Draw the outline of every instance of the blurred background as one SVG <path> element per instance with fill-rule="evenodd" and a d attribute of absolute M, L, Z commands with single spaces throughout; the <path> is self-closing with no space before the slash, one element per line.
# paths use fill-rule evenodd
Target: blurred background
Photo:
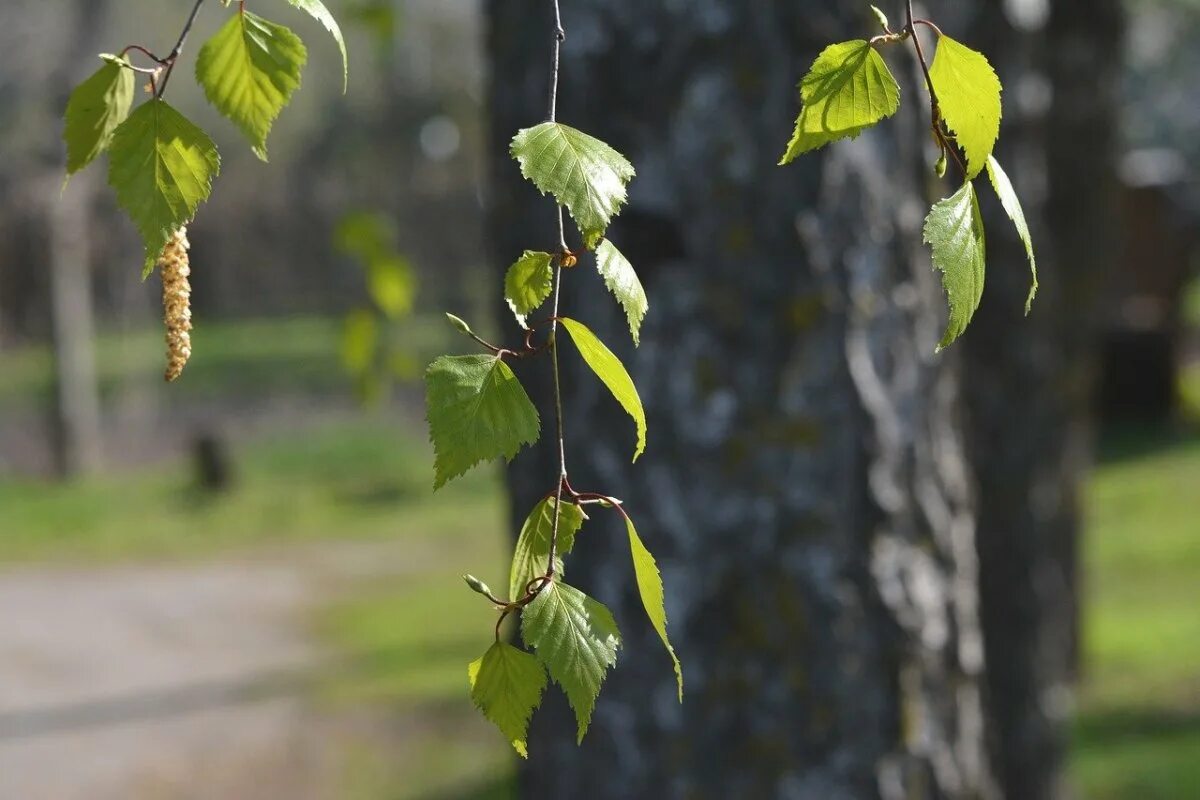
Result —
<path fill-rule="evenodd" d="M 0 9 L 0 610 L 0 799 L 186 798 L 484 798 L 520 796 L 512 750 L 470 706 L 464 668 L 487 646 L 493 612 L 458 582 L 463 571 L 499 581 L 528 483 L 486 467 L 434 494 L 419 374 L 434 355 L 468 350 L 440 314 L 451 310 L 490 336 L 513 335 L 497 297 L 501 271 L 519 250 L 511 231 L 549 231 L 536 194 L 515 195 L 503 143 L 518 126 L 538 122 L 549 58 L 545 3 L 462 0 L 331 0 L 351 48 L 351 91 L 342 96 L 337 51 L 324 31 L 281 1 L 251 3 L 256 12 L 296 29 L 311 51 L 303 87 L 272 133 L 271 165 L 260 163 L 189 79 L 172 81 L 170 101 L 208 130 L 222 150 L 223 172 L 191 229 L 195 355 L 179 383 L 165 387 L 158 277 L 139 281 L 140 244 L 95 166 L 62 187 L 61 114 L 71 88 L 99 65 L 91 56 L 137 42 L 164 51 L 177 33 L 186 4 L 129 0 L 7 0 Z M 944 29 L 990 55 L 1006 85 L 1005 159 L 1043 246 L 1044 294 L 1027 322 L 1018 316 L 1027 273 L 1001 214 L 990 220 L 989 294 L 975 328 L 946 356 L 919 362 L 931 388 L 953 385 L 955 432 L 971 455 L 959 474 L 963 518 L 977 518 L 978 562 L 958 554 L 953 567 L 977 584 L 991 683 L 983 687 L 997 797 L 1183 800 L 1200 795 L 1200 189 L 1193 177 L 1200 164 L 1200 5 L 1191 0 L 1014 1 L 925 4 Z M 640 477 L 662 498 L 697 462 L 675 423 L 730 448 L 809 448 L 812 430 L 743 411 L 722 415 L 716 378 L 698 360 L 690 378 L 706 388 L 706 414 L 689 416 L 657 358 L 684 350 L 687 314 L 739 332 L 749 313 L 692 290 L 678 264 L 708 264 L 694 239 L 663 226 L 696 159 L 722 160 L 713 178 L 730 197 L 778 158 L 797 108 L 792 86 L 822 44 L 864 35 L 870 18 L 858 4 L 794 3 L 791 45 L 780 51 L 772 2 L 645 3 L 566 0 L 565 121 L 606 137 L 640 167 L 621 247 L 644 274 L 652 309 L 640 354 L 624 351 L 651 411 L 651 464 Z M 770 257 L 806 274 L 871 254 L 833 229 L 824 190 L 876 156 L 919 162 L 922 152 L 868 137 L 763 183 L 787 234 L 726 231 L 719 260 L 733 265 L 748 236 L 747 263 Z M 685 585 L 691 557 L 672 508 L 638 525 L 664 565 L 674 634 L 702 665 L 704 603 Z M 675 133 L 721 111 L 729 85 L 771 97 L 759 121 L 719 142 L 679 137 L 653 144 L 654 122 L 669 106 Z M 821 285 L 760 334 L 807 344 L 810 322 L 857 287 Z M 624 699 L 618 679 L 578 764 L 624 764 L 605 748 Z M 713 705 L 712 676 L 698 663 L 696 718 L 733 730 L 742 722 Z M 772 784 L 763 797 L 986 796 L 982 794 L 845 794 Z M 917 178 L 884 171 L 882 197 L 925 196 Z M 180 70 L 226 14 L 214 3 L 203 11 Z M 588 393 L 574 394 L 574 416 L 626 424 Z M 754 498 L 728 524 L 786 524 Z M 871 247 L 889 246 L 891 224 L 862 224 Z M 1033 699 L 1029 718 L 1005 718 L 1006 696 Z M 583 471 L 605 477 L 628 467 L 593 457 Z M 855 349 L 829 350 L 853 378 Z M 937 288 L 923 278 L 912 284 L 938 308 Z M 628 651 L 654 647 L 639 630 Z M 922 306 L 898 291 L 890 297 L 903 308 Z M 843 436 L 827 452 L 862 448 Z M 669 731 L 688 724 L 663 711 Z M 1013 773 L 1038 776 L 1024 789 Z M 644 106 L 620 93 L 644 91 Z"/>

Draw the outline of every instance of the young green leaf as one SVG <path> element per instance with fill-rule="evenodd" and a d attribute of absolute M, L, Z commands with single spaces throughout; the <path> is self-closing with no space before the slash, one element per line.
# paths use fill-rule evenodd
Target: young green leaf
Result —
<path fill-rule="evenodd" d="M 219 173 L 220 160 L 216 147 L 206 134 L 161 99 L 153 99 L 139 106 L 114 132 L 110 147 L 108 182 L 115 190 L 118 202 L 128 213 L 141 234 L 145 246 L 144 276 L 148 276 L 164 246 L 175 230 L 191 221 L 199 204 L 210 196 L 212 179 Z"/>
<path fill-rule="evenodd" d="M 1000 81 L 984 55 L 967 47 L 945 35 L 940 35 L 930 74 L 942 116 L 967 157 L 967 180 L 973 179 L 982 171 L 999 135 L 1002 112 Z"/>
<path fill-rule="evenodd" d="M 950 312 L 949 323 L 938 349 L 948 346 L 965 331 L 980 303 L 984 286 L 985 272 L 985 235 L 977 197 L 972 183 L 968 181 L 952 196 L 942 200 L 933 206 L 924 226 L 924 240 L 932 246 L 933 263 L 943 274 L 943 284 L 948 296 Z"/>
<path fill-rule="evenodd" d="M 505 299 L 522 328 L 527 327 L 526 320 L 528 315 L 542 305 L 551 294 L 553 283 L 552 254 L 544 252 L 527 251 L 510 267 L 505 278 Z"/>
<path fill-rule="evenodd" d="M 554 581 L 543 589 L 522 613 L 522 636 L 527 645 L 531 646 L 554 680 L 562 686 L 575 713 L 578 726 L 578 742 L 582 741 L 590 722 L 596 699 L 608 668 L 615 664 L 620 635 L 611 613 L 605 606 L 569 585 Z"/>
<path fill-rule="evenodd" d="M 626 523 L 636 580 L 642 602 L 652 625 L 664 644 L 673 662 L 678 688 L 679 702 L 683 701 L 683 680 L 680 662 L 669 640 L 666 629 L 667 624 L 664 593 L 662 579 L 655 560 L 640 538 L 631 519 L 626 516 Z"/>
<path fill-rule="evenodd" d="M 333 37 L 339 49 L 343 62 L 343 93 L 348 90 L 348 54 L 343 35 L 336 20 L 320 0 L 287 0 L 291 5 L 308 13 L 322 25 Z"/>
<path fill-rule="evenodd" d="M 888 19 L 884 12 L 875 5 L 870 5 L 870 8 L 877 22 L 885 32 L 890 30 L 890 27 Z"/>
<path fill-rule="evenodd" d="M 780 161 L 781 165 L 789 163 L 800 155 L 842 138 L 855 138 L 865 129 L 894 114 L 899 109 L 899 87 L 879 53 L 866 40 L 854 40 L 829 46 L 818 57 L 800 84 L 802 108 L 786 151 Z"/>
<path fill-rule="evenodd" d="M 127 67 L 128 59 L 111 57 L 94 74 L 77 86 L 70 96 L 66 109 L 63 137 L 67 150 L 67 175 L 72 175 L 81 170 L 108 148 L 114 131 L 127 117 L 132 104 L 135 87 L 134 73 Z"/>
<path fill-rule="evenodd" d="M 484 656 L 469 665 L 468 674 L 471 687 L 471 697 L 475 705 L 487 719 L 495 724 L 523 758 L 527 758 L 527 729 L 532 714 L 539 704 L 547 682 L 545 670 L 537 658 L 506 643 L 497 641 L 486 652 Z"/>
<path fill-rule="evenodd" d="M 262 160 L 267 161 L 266 141 L 275 120 L 300 85 L 302 69 L 307 59 L 307 51 L 300 39 L 288 29 L 244 10 L 232 15 L 227 23 L 200 49 L 196 64 L 196 77 L 210 103 L 238 126 L 249 140 L 256 155 Z"/>
<path fill-rule="evenodd" d="M 566 207 L 579 228 L 588 249 L 593 249 L 627 198 L 626 185 L 635 176 L 635 170 L 626 158 L 602 141 L 561 123 L 548 122 L 519 132 L 512 141 L 511 154 L 518 161 L 523 175 L 544 194 L 549 193 L 562 205 Z"/>
<path fill-rule="evenodd" d="M 625 257 L 607 238 L 598 245 L 595 252 L 597 268 L 607 287 L 624 309 L 635 345 L 640 344 L 640 328 L 649 306 L 646 294 L 632 265 Z"/>
<path fill-rule="evenodd" d="M 637 431 L 637 444 L 633 458 L 635 462 L 645 449 L 647 425 L 644 410 L 635 385 L 619 359 L 585 325 L 572 319 L 562 318 L 560 322 L 570 335 L 584 360 L 610 391 L 614 397 L 634 420 Z"/>
<path fill-rule="evenodd" d="M 527 394 L 507 364 L 493 354 L 437 358 L 426 371 L 427 397 L 427 418 L 435 454 L 435 490 L 483 461 L 502 457 L 511 460 L 523 445 L 535 443 L 540 433 L 539 417 Z"/>
<path fill-rule="evenodd" d="M 1039 287 L 1035 252 L 1029 227 L 1019 199 L 1009 178 L 998 161 L 993 156 L 989 156 L 987 165 L 990 181 L 1006 212 L 1012 221 L 1025 247 L 1032 274 L 1032 281 L 1025 308 L 1026 315 L 1030 312 Z"/>
<path fill-rule="evenodd" d="M 523 596 L 530 581 L 539 576 L 544 575 L 547 567 L 553 530 L 555 498 L 549 497 L 539 502 L 533 510 L 522 527 L 515 549 L 510 572 L 509 599 L 516 600 Z M 557 575 L 561 577 L 563 573 L 562 557 L 570 553 L 577 533 L 586 518 L 580 506 L 564 501 L 561 506 L 555 568 Z"/>

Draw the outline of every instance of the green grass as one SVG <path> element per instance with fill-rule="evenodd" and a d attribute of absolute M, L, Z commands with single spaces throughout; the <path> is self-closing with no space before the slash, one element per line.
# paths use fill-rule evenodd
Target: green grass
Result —
<path fill-rule="evenodd" d="M 337 317 L 301 316 L 266 320 L 210 321 L 199 324 L 193 335 L 193 354 L 183 380 L 172 387 L 172 399 L 207 400 L 249 396 L 267 396 L 285 392 L 311 395 L 348 394 L 350 383 L 342 368 L 340 357 L 342 321 Z M 150 327 L 123 333 L 107 332 L 98 336 L 95 349 L 100 394 L 106 399 L 125 387 L 160 381 L 165 355 L 161 328 Z M 51 396 L 53 384 L 52 354 L 47 346 L 31 346 L 0 352 L 0 409 L 43 402 Z M 446 347 L 454 333 L 439 315 L 413 318 L 397 325 L 393 334 L 421 364 Z"/>
<path fill-rule="evenodd" d="M 1091 481 L 1088 498 L 1089 530 L 1086 537 L 1085 670 L 1077 728 L 1074 773 L 1087 800 L 1179 800 L 1200 794 L 1200 437 L 1142 433 L 1110 440 L 1106 455 Z"/>
<path fill-rule="evenodd" d="M 0 539 L 0 563 L 55 560 L 86 561 L 143 558 L 204 556 L 233 549 L 331 538 L 436 537 L 451 541 L 473 536 L 479 519 L 496 519 L 501 500 L 494 473 L 479 470 L 435 495 L 432 491 L 432 456 L 420 420 L 405 424 L 378 418 L 346 422 L 234 448 L 235 488 L 220 496 L 207 496 L 192 488 L 189 471 L 183 464 L 103 477 L 67 485 L 17 480 L 0 480 L 3 535 Z"/>

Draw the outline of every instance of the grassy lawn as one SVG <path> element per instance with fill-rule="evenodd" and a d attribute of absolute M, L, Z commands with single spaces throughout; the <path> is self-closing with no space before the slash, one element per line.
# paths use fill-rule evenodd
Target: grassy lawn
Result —
<path fill-rule="evenodd" d="M 320 682 L 312 700 L 338 712 L 371 716 L 370 734 L 340 742 L 346 800 L 499 800 L 513 797 L 513 756 L 499 735 L 473 711 L 465 695 L 465 666 L 488 645 L 491 610 L 456 579 L 470 570 L 494 585 L 503 582 L 506 540 L 501 527 L 503 500 L 493 471 L 477 471 L 433 495 L 431 459 L 421 419 L 380 411 L 275 438 L 235 444 L 236 486 L 220 498 L 202 496 L 189 488 L 190 472 L 184 464 L 110 475 L 67 486 L 0 477 L 0 564 L 201 557 L 305 541 L 400 537 L 424 544 L 436 540 L 445 557 L 429 572 L 337 599 L 313 621 L 315 632 L 353 665 Z M 1200 436 L 1140 433 L 1107 441 L 1089 488 L 1085 622 L 1086 680 L 1081 690 L 1073 774 L 1087 800 L 1180 800 L 1200 795 Z M 242 392 L 347 392 L 338 367 L 336 321 L 312 319 L 208 326 L 182 402 Z M 102 377 L 109 390 L 136 375 L 157 374 L 162 356 L 157 333 L 104 339 L 98 347 Z M 49 392 L 49 361 L 42 350 L 3 354 L 0 410 Z M 413 323 L 414 350 L 431 350 L 444 343 L 444 332 L 433 324 Z M 1200 410 L 1200 372 L 1191 373 L 1184 394 Z"/>
<path fill-rule="evenodd" d="M 1086 544 L 1085 673 L 1076 738 L 1075 776 L 1087 800 L 1177 800 L 1200 796 L 1200 457 L 1200 436 L 1170 439 L 1143 434 L 1134 448 L 1128 440 L 1110 442 L 1108 455 L 1095 472 L 1088 495 L 1090 527 Z"/>
<path fill-rule="evenodd" d="M 0 540 L 0 563 L 64 560 L 83 562 L 119 559 L 203 556 L 234 549 L 329 538 L 364 539 L 404 535 L 456 539 L 474 536 L 480 519 L 496 520 L 501 499 L 494 473 L 479 471 L 434 495 L 432 491 L 432 456 L 418 419 L 408 424 L 378 418 L 336 423 L 292 436 L 235 447 L 235 488 L 219 496 L 202 495 L 190 487 L 190 471 L 183 464 L 101 477 L 70 485 L 0 479 L 3 536 Z"/>

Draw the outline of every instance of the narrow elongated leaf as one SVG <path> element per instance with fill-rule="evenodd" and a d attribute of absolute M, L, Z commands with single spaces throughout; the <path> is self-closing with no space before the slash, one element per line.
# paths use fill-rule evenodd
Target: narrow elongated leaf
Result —
<path fill-rule="evenodd" d="M 540 432 L 540 423 L 536 409 L 511 369 L 500 359 L 490 354 L 439 358 L 426 371 L 427 399 L 427 418 L 435 451 L 435 489 L 468 471 L 482 461 L 502 457 L 511 460 L 522 446 L 536 441 Z"/>
<path fill-rule="evenodd" d="M 578 727 L 578 742 L 582 741 L 590 722 L 596 699 L 608 668 L 615 664 L 617 651 L 620 645 L 620 635 L 611 613 L 605 606 L 569 585 L 554 581 L 542 590 L 534 601 L 522 612 L 522 635 L 525 643 L 534 648 L 537 656 L 547 668 L 551 676 L 564 690 L 575 713 Z"/>
<path fill-rule="evenodd" d="M 110 57 L 94 74 L 77 86 L 70 96 L 66 109 L 63 137 L 67 150 L 67 172 L 69 176 L 81 170 L 108 148 L 114 131 L 127 118 L 132 104 L 135 87 L 134 72 L 121 64 L 129 64 L 126 58 Z"/>
<path fill-rule="evenodd" d="M 545 252 L 525 251 L 521 258 L 510 267 L 505 278 L 505 298 L 520 325 L 525 328 L 528 315 L 542 305 L 551 293 L 553 285 L 553 255 Z"/>
<path fill-rule="evenodd" d="M 1002 112 L 1000 81 L 985 56 L 942 34 L 939 38 L 935 57 L 930 73 L 942 115 L 967 157 L 967 180 L 972 179 L 982 171 L 999 135 Z"/>
<path fill-rule="evenodd" d="M 642 602 L 652 625 L 664 644 L 672 660 L 677 681 L 679 702 L 683 700 L 683 676 L 680 662 L 669 640 L 666 629 L 667 624 L 663 583 L 655 559 L 640 538 L 631 519 L 626 516 L 626 523 L 636 580 Z"/>
<path fill-rule="evenodd" d="M 545 670 L 537 658 L 499 640 L 491 646 L 482 657 L 469 665 L 468 674 L 471 687 L 471 697 L 475 705 L 487 719 L 495 724 L 523 758 L 527 758 L 527 729 L 532 713 L 540 703 L 547 681 Z"/>
<path fill-rule="evenodd" d="M 1032 281 L 1025 308 L 1026 315 L 1030 312 L 1039 287 L 1035 252 L 1029 227 L 1018 196 L 1009 178 L 998 161 L 992 156 L 988 156 L 988 172 L 991 183 L 1009 217 L 1013 222 L 1026 251 L 1032 274 Z"/>
<path fill-rule="evenodd" d="M 523 596 L 530 581 L 546 572 L 552 536 L 555 499 L 550 497 L 539 502 L 523 525 L 515 549 L 510 572 L 509 600 L 517 600 Z M 556 574 L 561 577 L 564 573 L 562 558 L 572 550 L 576 535 L 586 518 L 581 508 L 573 503 L 563 502 L 561 507 L 555 566 Z"/>
<path fill-rule="evenodd" d="M 840 139 L 857 137 L 863 130 L 894 114 L 899 109 L 899 87 L 879 53 L 866 40 L 855 40 L 829 46 L 818 57 L 800 84 L 802 107 L 790 142 L 779 164 L 788 164 L 800 155 Z"/>
<path fill-rule="evenodd" d="M 300 85 L 302 69 L 307 59 L 307 51 L 300 39 L 286 27 L 270 22 L 246 10 L 232 15 L 228 22 L 200 49 L 196 64 L 196 77 L 210 103 L 242 130 L 260 159 L 267 160 L 266 141 L 275 120 Z"/>
<path fill-rule="evenodd" d="M 199 204 L 210 196 L 212 179 L 219 173 L 220 160 L 216 147 L 207 135 L 163 100 L 153 99 L 138 107 L 114 132 L 110 147 L 108 182 L 114 188 L 119 203 L 129 215 L 142 236 L 145 248 L 144 275 L 149 275 L 166 242 L 175 230 L 191 221 Z"/>
<path fill-rule="evenodd" d="M 635 345 L 640 344 L 640 326 L 649 309 L 647 296 L 632 265 L 625 257 L 607 238 L 596 247 L 596 261 L 598 270 L 607 287 L 624 309 Z"/>
<path fill-rule="evenodd" d="M 593 332 L 580 322 L 563 317 L 560 322 L 570 335 L 584 360 L 610 391 L 614 397 L 634 420 L 637 431 L 637 444 L 633 458 L 635 462 L 644 450 L 646 443 L 646 420 L 644 410 L 635 385 L 622 363 Z"/>
<path fill-rule="evenodd" d="M 549 193 L 562 205 L 566 207 L 579 228 L 589 249 L 594 248 L 627 198 L 626 185 L 635 176 L 635 170 L 626 158 L 602 141 L 561 123 L 548 122 L 519 132 L 511 143 L 511 154 L 518 161 L 523 175 L 544 194 Z"/>
<path fill-rule="evenodd" d="M 948 297 L 950 312 L 948 326 L 939 346 L 939 350 L 949 345 L 965 331 L 981 301 L 985 277 L 985 235 L 976 193 L 971 182 L 967 182 L 953 195 L 934 205 L 924 225 L 924 240 L 932 246 L 933 263 L 943 274 L 943 284 Z"/>
<path fill-rule="evenodd" d="M 287 0 L 290 4 L 308 13 L 322 25 L 333 37 L 339 49 L 343 62 L 343 93 L 348 89 L 348 57 L 347 48 L 339 24 L 323 3 L 319 0 Z"/>

